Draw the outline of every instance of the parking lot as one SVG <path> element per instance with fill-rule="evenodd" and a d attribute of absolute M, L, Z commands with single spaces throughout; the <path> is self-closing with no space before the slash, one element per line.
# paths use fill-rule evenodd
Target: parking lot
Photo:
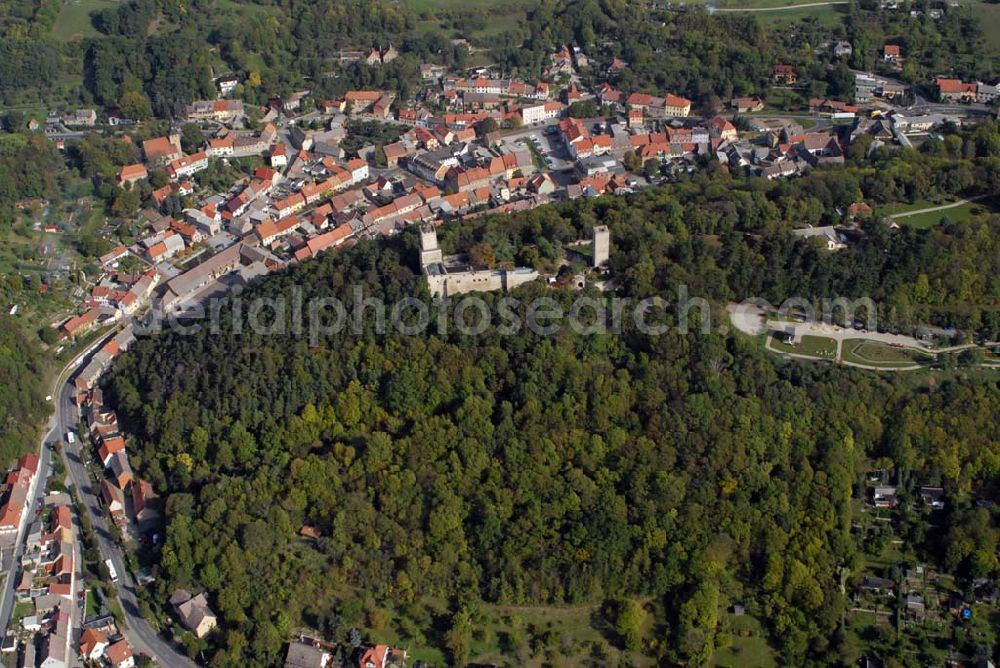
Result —
<path fill-rule="evenodd" d="M 541 154 L 549 171 L 558 171 L 569 170 L 573 168 L 573 162 L 560 141 L 558 133 L 553 131 L 558 127 L 554 125 L 543 125 L 504 138 L 500 141 L 503 146 L 510 149 L 522 148 L 529 144 Z"/>

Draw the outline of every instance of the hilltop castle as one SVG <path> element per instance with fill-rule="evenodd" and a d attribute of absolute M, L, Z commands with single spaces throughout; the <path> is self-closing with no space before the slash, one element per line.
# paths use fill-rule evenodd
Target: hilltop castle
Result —
<path fill-rule="evenodd" d="M 510 270 L 471 266 L 466 259 L 456 256 L 444 257 L 438 243 L 436 231 L 432 225 L 424 225 L 420 231 L 421 252 L 420 257 L 422 270 L 427 278 L 429 291 L 433 297 L 447 297 L 468 292 L 481 291 L 509 290 L 539 278 L 538 272 L 532 268 L 518 267 Z"/>

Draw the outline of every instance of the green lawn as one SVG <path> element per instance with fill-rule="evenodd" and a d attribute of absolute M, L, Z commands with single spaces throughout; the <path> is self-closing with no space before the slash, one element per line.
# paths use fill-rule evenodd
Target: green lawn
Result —
<path fill-rule="evenodd" d="M 772 112 L 776 110 L 804 109 L 807 105 L 807 99 L 800 91 L 784 88 L 770 88 L 765 93 L 764 99 L 766 105 L 764 113 Z M 811 119 L 804 113 L 792 112 L 788 116 L 805 127 L 804 121 Z"/>
<path fill-rule="evenodd" d="M 607 665 L 653 666 L 653 660 L 639 652 L 629 652 L 618 649 L 609 639 L 607 630 L 598 628 L 600 616 L 597 605 L 561 606 L 535 606 L 519 607 L 487 605 L 482 608 L 484 623 L 474 636 L 472 654 L 474 663 L 490 663 L 531 667 L 585 665 L 597 646 L 607 657 Z M 647 627 L 647 638 L 652 630 Z M 647 621 L 651 624 L 651 615 Z"/>
<path fill-rule="evenodd" d="M 776 665 L 772 651 L 766 640 L 760 637 L 735 637 L 728 647 L 717 649 L 711 665 L 721 668 L 768 668 Z"/>
<path fill-rule="evenodd" d="M 794 7 L 816 1 L 826 1 L 824 0 L 692 0 L 692 4 L 696 3 L 709 4 L 718 9 L 756 9 Z"/>
<path fill-rule="evenodd" d="M 534 0 L 402 0 L 402 4 L 417 13 L 432 13 L 438 10 L 471 9 L 500 10 L 504 12 L 508 12 L 514 9 L 526 10 L 533 7 L 538 3 Z"/>
<path fill-rule="evenodd" d="M 401 0 L 405 5 L 419 17 L 415 26 L 416 32 L 442 32 L 447 35 L 460 36 L 472 39 L 494 36 L 511 31 L 517 31 L 527 18 L 528 11 L 537 6 L 537 0 L 511 0 L 507 2 L 500 0 Z M 453 20 L 463 14 L 472 20 Z M 486 64 L 490 62 L 488 58 L 478 64 Z M 475 15 L 467 13 L 470 8 Z"/>
<path fill-rule="evenodd" d="M 785 344 L 772 336 L 771 343 L 771 347 L 776 350 L 794 354 L 810 356 L 825 359 L 834 359 L 836 355 L 836 341 L 828 337 L 809 335 L 802 335 L 799 345 L 793 345 Z"/>
<path fill-rule="evenodd" d="M 843 21 L 845 10 L 843 5 L 826 5 L 822 6 L 810 7 L 798 9 L 790 9 L 783 11 L 757 12 L 753 13 L 765 27 L 785 27 L 801 21 L 808 21 L 831 27 L 839 24 Z"/>
<path fill-rule="evenodd" d="M 31 601 L 16 602 L 12 615 L 12 625 L 18 625 L 24 617 L 34 614 L 35 607 Z"/>
<path fill-rule="evenodd" d="M 971 6 L 985 38 L 987 44 L 996 50 L 1000 50 L 1000 4 L 985 2 L 982 0 L 971 0 L 968 2 L 963 2 L 963 5 Z"/>
<path fill-rule="evenodd" d="M 52 29 L 52 34 L 57 40 L 68 41 L 76 37 L 83 38 L 99 35 L 90 20 L 90 13 L 120 4 L 117 0 L 65 0 Z"/>
<path fill-rule="evenodd" d="M 759 621 L 749 615 L 737 616 L 729 613 L 720 616 L 720 632 L 717 637 L 717 647 L 709 665 L 719 668 L 769 668 L 776 665 L 774 654 L 766 639 L 765 634 Z"/>
<path fill-rule="evenodd" d="M 975 202 L 970 202 L 953 208 L 900 217 L 894 219 L 897 224 L 923 229 L 935 226 L 945 219 L 952 223 L 966 223 L 978 216 L 987 214 L 998 209 L 996 203 L 988 200 L 982 200 Z"/>
<path fill-rule="evenodd" d="M 97 590 L 88 590 L 87 593 L 85 610 L 84 612 L 85 618 L 100 615 L 102 611 L 102 607 L 95 592 Z"/>
<path fill-rule="evenodd" d="M 940 200 L 922 199 L 911 203 L 893 203 L 880 207 L 880 211 L 886 215 L 902 213 L 923 209 L 946 204 L 953 200 L 942 199 Z"/>
<path fill-rule="evenodd" d="M 909 366 L 915 364 L 918 353 L 904 348 L 893 347 L 885 344 L 864 339 L 850 339 L 843 342 L 843 361 L 887 368 L 893 368 Z"/>

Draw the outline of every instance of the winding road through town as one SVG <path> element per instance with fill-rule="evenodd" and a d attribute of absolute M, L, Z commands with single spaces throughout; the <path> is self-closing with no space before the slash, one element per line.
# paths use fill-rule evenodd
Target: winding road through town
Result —
<path fill-rule="evenodd" d="M 97 541 L 101 561 L 111 559 L 119 576 L 116 586 L 124 615 L 125 627 L 122 631 L 136 655 L 145 654 L 162 666 L 173 668 L 195 668 L 195 664 L 176 646 L 162 638 L 140 613 L 137 598 L 137 584 L 132 574 L 126 567 L 122 550 L 107 527 L 107 520 L 97 497 L 97 490 L 85 466 L 82 449 L 87 439 L 81 437 L 73 444 L 64 443 L 66 431 L 77 427 L 80 417 L 79 410 L 73 401 L 75 390 L 71 380 L 89 361 L 92 356 L 116 332 L 111 332 L 97 341 L 68 364 L 59 375 L 52 396 L 55 412 L 47 425 L 48 429 L 40 447 L 40 459 L 38 489 L 33 501 L 32 513 L 44 494 L 45 481 L 51 444 L 63 440 L 63 458 L 66 465 L 69 485 L 77 491 L 83 507 L 81 511 L 87 514 Z M 14 578 L 8 575 L 0 608 L 0 622 L 9 623 L 14 582 Z M 16 570 L 16 560 L 11 560 L 11 574 Z M 20 537 L 16 549 L 23 549 Z"/>

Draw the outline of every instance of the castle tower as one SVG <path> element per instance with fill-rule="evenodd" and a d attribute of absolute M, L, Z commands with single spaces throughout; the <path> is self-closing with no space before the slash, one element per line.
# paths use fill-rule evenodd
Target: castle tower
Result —
<path fill-rule="evenodd" d="M 441 263 L 443 259 L 442 251 L 438 245 L 436 230 L 432 225 L 423 225 L 420 230 L 420 236 L 421 252 L 420 259 L 422 268 Z"/>
<path fill-rule="evenodd" d="M 595 226 L 593 232 L 593 267 L 597 268 L 606 264 L 609 260 L 610 248 L 610 232 L 608 226 Z"/>

